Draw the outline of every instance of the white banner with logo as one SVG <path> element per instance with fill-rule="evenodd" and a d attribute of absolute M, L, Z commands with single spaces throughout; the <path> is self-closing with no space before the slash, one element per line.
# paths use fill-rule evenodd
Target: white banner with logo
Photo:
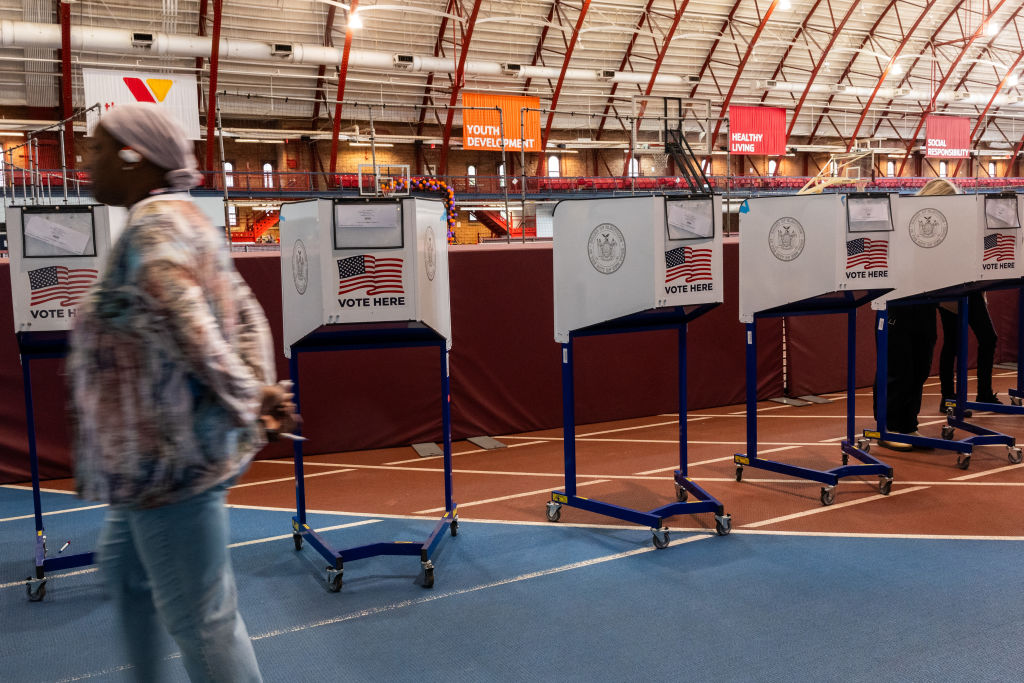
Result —
<path fill-rule="evenodd" d="M 82 68 L 86 107 L 99 103 L 102 112 L 90 111 L 87 116 L 87 123 L 91 127 L 103 112 L 119 104 L 131 102 L 152 102 L 163 106 L 181 124 L 189 138 L 195 140 L 200 139 L 199 107 L 196 77 L 192 75 L 93 69 Z"/>

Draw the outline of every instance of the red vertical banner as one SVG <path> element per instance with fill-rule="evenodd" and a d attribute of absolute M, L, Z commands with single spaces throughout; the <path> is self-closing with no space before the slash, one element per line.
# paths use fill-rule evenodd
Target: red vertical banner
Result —
<path fill-rule="evenodd" d="M 729 146 L 732 154 L 760 155 L 778 156 L 786 154 L 786 110 L 781 108 L 763 107 L 729 106 Z"/>
<path fill-rule="evenodd" d="M 969 157 L 970 139 L 970 128 L 969 119 L 962 117 L 931 115 L 926 117 L 926 157 L 955 158 L 965 158 Z"/>

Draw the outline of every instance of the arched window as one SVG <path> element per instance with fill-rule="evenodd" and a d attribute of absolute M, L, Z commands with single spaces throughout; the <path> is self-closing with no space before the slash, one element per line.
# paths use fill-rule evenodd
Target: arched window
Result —
<path fill-rule="evenodd" d="M 886 176 L 891 178 L 895 176 L 895 165 L 893 160 L 888 160 L 886 167 Z"/>
<path fill-rule="evenodd" d="M 989 177 L 996 177 L 996 167 L 994 163 L 990 161 L 988 165 L 988 171 Z"/>
<path fill-rule="evenodd" d="M 225 161 L 223 165 L 226 181 L 226 187 L 230 188 L 234 187 L 233 168 L 233 163 L 231 162 Z"/>
<path fill-rule="evenodd" d="M 834 177 L 838 176 L 838 165 L 835 160 L 831 160 L 829 165 L 830 171 L 830 176 Z"/>
<path fill-rule="evenodd" d="M 948 166 L 946 161 L 940 161 L 939 168 L 939 176 L 944 178 L 947 177 L 948 171 Z"/>
<path fill-rule="evenodd" d="M 628 166 L 628 173 L 629 177 L 639 177 L 639 164 L 638 159 L 634 157 L 630 159 Z"/>
<path fill-rule="evenodd" d="M 547 173 L 548 177 L 560 177 L 560 161 L 558 156 L 553 154 L 548 156 L 547 161 Z"/>
<path fill-rule="evenodd" d="M 504 163 L 498 165 L 499 187 L 505 187 L 506 177 L 506 168 Z"/>
<path fill-rule="evenodd" d="M 475 165 L 468 165 L 467 168 L 467 178 L 469 187 L 476 187 L 476 180 L 477 170 Z"/>
<path fill-rule="evenodd" d="M 266 162 L 262 165 L 263 177 L 263 183 L 265 188 L 274 188 L 273 166 L 270 162 Z"/>
<path fill-rule="evenodd" d="M 772 177 L 776 175 L 777 166 L 777 162 L 773 159 L 769 160 L 768 169 L 768 175 Z"/>

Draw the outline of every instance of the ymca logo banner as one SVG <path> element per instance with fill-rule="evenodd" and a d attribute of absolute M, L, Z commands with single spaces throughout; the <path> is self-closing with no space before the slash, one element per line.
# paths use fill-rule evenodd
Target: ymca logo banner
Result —
<path fill-rule="evenodd" d="M 134 102 L 156 103 L 166 108 L 181 125 L 190 139 L 200 139 L 199 107 L 196 77 L 192 75 L 149 73 L 82 68 L 86 107 L 99 102 L 103 112 L 119 104 Z M 94 110 L 87 114 L 87 123 L 90 127 L 101 117 L 101 113 Z"/>
<path fill-rule="evenodd" d="M 780 156 L 786 154 L 786 110 L 781 108 L 763 107 L 729 106 L 729 139 L 731 154 Z"/>
<path fill-rule="evenodd" d="M 965 158 L 969 156 L 970 141 L 969 120 L 963 117 L 929 115 L 926 119 L 926 157 L 955 158 Z"/>
<path fill-rule="evenodd" d="M 499 95 L 463 92 L 462 97 L 463 107 L 476 107 L 492 109 L 463 109 L 463 149 L 501 151 L 504 136 L 504 150 L 540 152 L 540 123 L 539 98 L 528 96 Z M 523 107 L 536 110 L 522 112 Z M 522 129 L 519 121 L 522 113 Z M 496 110 L 500 107 L 501 115 Z"/>

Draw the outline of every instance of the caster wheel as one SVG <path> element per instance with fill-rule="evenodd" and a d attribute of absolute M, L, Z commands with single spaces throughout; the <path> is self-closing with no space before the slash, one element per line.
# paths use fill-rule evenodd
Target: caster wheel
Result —
<path fill-rule="evenodd" d="M 871 448 L 871 443 L 867 438 L 863 438 L 859 440 L 858 439 L 857 448 L 865 453 L 869 453 Z"/>
<path fill-rule="evenodd" d="M 821 487 L 820 498 L 822 505 L 828 506 L 833 504 L 835 500 L 835 486 Z"/>
<path fill-rule="evenodd" d="M 731 531 L 731 515 L 726 514 L 724 515 L 715 515 L 716 525 L 716 533 L 720 536 L 727 536 Z"/>
<path fill-rule="evenodd" d="M 951 426 L 947 425 L 942 428 L 941 434 L 942 438 L 946 440 L 950 440 L 953 438 L 955 429 Z"/>
<path fill-rule="evenodd" d="M 453 519 L 450 525 L 450 534 L 454 537 L 458 535 L 458 519 Z"/>
<path fill-rule="evenodd" d="M 341 590 L 343 582 L 343 572 L 327 565 L 327 583 L 328 589 L 332 592 L 338 592 Z"/>
<path fill-rule="evenodd" d="M 956 464 L 959 469 L 964 470 L 968 469 L 970 464 L 971 456 L 968 454 L 960 454 L 957 458 Z"/>
<path fill-rule="evenodd" d="M 685 487 L 682 486 L 676 482 L 675 489 L 677 501 L 681 502 L 685 502 L 688 498 L 688 492 Z"/>
<path fill-rule="evenodd" d="M 738 466 L 736 469 L 735 478 L 737 482 L 738 482 L 742 481 L 743 473 L 743 466 Z"/>
<path fill-rule="evenodd" d="M 887 477 L 881 476 L 879 482 L 879 493 L 882 495 L 889 495 L 891 491 L 893 480 L 891 477 Z"/>
<path fill-rule="evenodd" d="M 1022 403 L 1024 403 L 1020 397 L 1012 396 L 1011 398 L 1010 396 L 1010 401 L 1013 406 L 1022 406 Z"/>
<path fill-rule="evenodd" d="M 849 462 L 849 455 L 845 452 L 843 452 L 841 457 L 841 461 L 844 466 L 848 464 Z"/>
<path fill-rule="evenodd" d="M 551 501 L 547 503 L 546 514 L 547 520 L 551 522 L 558 522 L 560 519 L 561 504 Z"/>
<path fill-rule="evenodd" d="M 435 576 L 434 572 L 434 568 L 432 565 L 428 567 L 425 567 L 423 571 L 422 584 L 423 588 L 429 589 L 433 588 L 434 584 Z"/>
<path fill-rule="evenodd" d="M 652 529 L 653 538 L 652 539 L 654 547 L 658 549 L 663 549 L 669 546 L 670 538 L 668 529 L 664 527 L 656 530 Z"/>
<path fill-rule="evenodd" d="M 26 584 L 27 595 L 30 602 L 38 602 L 43 600 L 46 594 L 46 581 L 44 580 L 39 583 L 34 591 L 32 587 L 32 581 L 30 578 Z"/>
<path fill-rule="evenodd" d="M 301 551 L 303 546 L 303 540 L 301 534 L 295 533 L 293 536 L 294 547 L 296 551 Z"/>
<path fill-rule="evenodd" d="M 1020 464 L 1024 458 L 1022 458 L 1022 450 L 1020 447 L 1008 446 L 1008 459 L 1011 464 Z"/>

